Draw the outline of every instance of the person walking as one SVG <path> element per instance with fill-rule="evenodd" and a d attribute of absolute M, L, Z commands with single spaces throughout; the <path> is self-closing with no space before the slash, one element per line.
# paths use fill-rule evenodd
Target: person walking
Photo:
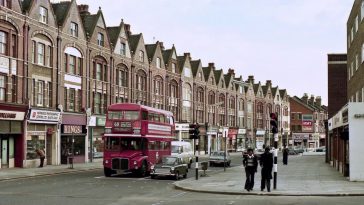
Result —
<path fill-rule="evenodd" d="M 283 165 L 287 165 L 288 163 L 288 152 L 289 152 L 287 147 L 285 145 L 284 148 L 282 152 L 283 152 Z"/>
<path fill-rule="evenodd" d="M 36 149 L 36 152 L 37 154 L 40 158 L 40 163 L 39 168 L 42 168 L 44 164 L 45 154 L 43 149 Z"/>
<path fill-rule="evenodd" d="M 245 166 L 246 177 L 245 188 L 248 192 L 253 190 L 254 184 L 254 176 L 257 171 L 257 168 L 258 164 L 257 159 L 253 152 L 253 149 L 249 148 L 248 151 L 247 155 L 244 156 L 243 163 L 244 168 Z"/>
<path fill-rule="evenodd" d="M 261 191 L 264 191 L 266 185 L 267 188 L 267 191 L 270 192 L 270 181 L 272 178 L 273 159 L 273 155 L 274 154 L 270 153 L 270 148 L 266 146 L 265 151 L 261 156 L 260 161 L 260 166 L 262 167 L 261 174 Z"/>

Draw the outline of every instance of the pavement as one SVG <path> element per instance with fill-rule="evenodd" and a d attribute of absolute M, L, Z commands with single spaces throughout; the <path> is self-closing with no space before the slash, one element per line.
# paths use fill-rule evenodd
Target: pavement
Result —
<path fill-rule="evenodd" d="M 34 177 L 47 176 L 59 174 L 64 174 L 69 173 L 80 172 L 92 170 L 99 169 L 103 168 L 102 163 L 103 162 L 95 162 L 91 163 L 81 163 L 79 164 L 77 163 L 73 165 L 73 169 L 71 169 L 69 165 L 47 165 L 41 168 L 8 168 L 10 169 L 4 168 L 0 169 L 0 181 L 11 180 L 25 178 Z"/>
<path fill-rule="evenodd" d="M 325 162 L 325 156 L 319 155 L 295 155 L 289 156 L 288 165 L 283 165 L 280 157 L 278 158 L 279 164 L 278 163 L 277 185 L 276 189 L 273 189 L 273 180 L 271 180 L 272 185 L 271 192 L 264 191 L 260 191 L 260 167 L 255 176 L 255 183 L 254 190 L 250 192 L 244 191 L 245 177 L 245 172 L 242 165 L 235 166 L 226 168 L 225 173 L 222 166 L 220 170 L 212 171 L 208 169 L 206 172 L 207 176 L 201 177 L 197 180 L 193 177 L 173 183 L 176 188 L 189 191 L 208 193 L 236 195 L 251 195 L 274 196 L 364 196 L 364 182 L 351 182 L 335 169 Z M 0 181 L 12 180 L 25 178 L 46 176 L 102 169 L 102 162 L 95 162 L 91 163 L 75 164 L 72 170 L 69 165 L 48 165 L 42 168 L 22 168 L 0 169 Z M 236 155 L 241 155 L 241 153 L 236 153 Z M 194 171 L 193 167 L 190 171 Z M 199 173 L 202 174 L 202 169 Z"/>
<path fill-rule="evenodd" d="M 249 192 L 244 189 L 245 179 L 245 171 L 243 165 L 227 168 L 225 172 L 223 170 L 216 172 L 207 172 L 207 177 L 199 177 L 199 179 L 191 178 L 174 183 L 175 187 L 183 190 L 207 193 L 239 195 L 252 195 L 275 196 L 364 196 L 364 182 L 351 182 L 334 168 L 325 162 L 325 156 L 319 155 L 290 155 L 288 161 L 288 165 L 282 165 L 282 158 L 278 158 L 277 184 L 276 189 L 273 189 L 273 180 L 271 180 L 271 192 L 264 191 L 260 191 L 261 171 L 259 167 L 255 177 L 255 185 L 253 191 Z"/>

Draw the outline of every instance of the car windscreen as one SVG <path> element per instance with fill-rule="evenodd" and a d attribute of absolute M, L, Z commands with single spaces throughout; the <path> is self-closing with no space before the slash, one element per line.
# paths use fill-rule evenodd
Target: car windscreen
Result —
<path fill-rule="evenodd" d="M 172 148 L 171 152 L 174 153 L 179 153 L 179 147 L 181 146 L 172 145 Z"/>
<path fill-rule="evenodd" d="M 176 161 L 176 158 L 172 157 L 164 157 L 162 161 L 164 165 L 174 165 Z"/>

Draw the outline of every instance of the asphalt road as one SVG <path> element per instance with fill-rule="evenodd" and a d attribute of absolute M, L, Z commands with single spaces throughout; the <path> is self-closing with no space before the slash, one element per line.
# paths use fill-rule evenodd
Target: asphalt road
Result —
<path fill-rule="evenodd" d="M 173 204 L 177 205 L 192 204 L 210 205 L 245 204 L 263 205 L 270 204 L 303 204 L 318 204 L 322 205 L 343 204 L 356 205 L 363 204 L 364 197 L 277 197 L 236 195 L 219 195 L 190 192 L 175 189 L 173 185 L 174 180 L 166 178 L 153 180 L 149 177 L 143 178 L 139 178 L 128 175 L 105 178 L 101 169 L 87 172 L 49 176 L 0 182 L 0 205 L 40 205 L 44 204 L 61 205 L 70 205 L 74 204 L 83 205 L 112 205 L 116 204 L 127 205 L 162 205 Z M 240 156 L 233 156 L 232 166 L 236 166 L 241 164 L 241 160 Z M 213 171 L 222 171 L 224 167 L 212 167 L 208 173 L 213 178 Z M 188 177 L 194 177 L 194 169 L 190 169 Z"/>

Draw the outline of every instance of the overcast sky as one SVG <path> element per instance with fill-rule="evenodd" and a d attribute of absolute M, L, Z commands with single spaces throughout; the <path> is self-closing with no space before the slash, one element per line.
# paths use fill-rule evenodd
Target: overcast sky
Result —
<path fill-rule="evenodd" d="M 226 74 L 227 68 L 234 68 L 237 76 L 241 75 L 245 81 L 249 75 L 254 75 L 256 82 L 261 81 L 263 85 L 268 80 L 272 80 L 273 86 L 278 85 L 280 89 L 287 89 L 289 95 L 302 97 L 303 93 L 323 97 L 323 103 L 327 104 L 327 53 L 346 53 L 346 23 L 354 0 L 197 0 L 77 0 L 77 4 L 89 4 L 91 13 L 96 13 L 100 5 L 103 12 L 107 26 L 117 26 L 123 18 L 125 23 L 131 24 L 132 33 L 142 33 L 147 44 L 162 40 L 166 48 L 170 48 L 174 43 L 178 55 L 183 55 L 184 52 L 190 52 L 193 59 L 201 59 L 204 67 L 210 62 L 214 62 L 217 68 L 222 68 Z"/>

